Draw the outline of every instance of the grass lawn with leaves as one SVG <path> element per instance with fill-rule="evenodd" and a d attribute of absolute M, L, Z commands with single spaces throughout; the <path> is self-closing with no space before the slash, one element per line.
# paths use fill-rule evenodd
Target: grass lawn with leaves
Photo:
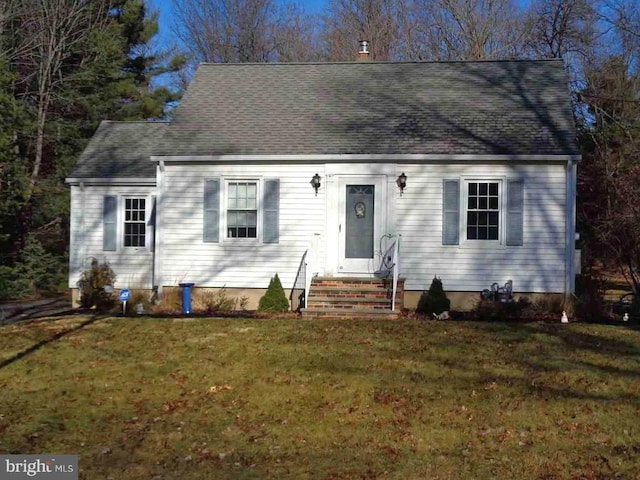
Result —
<path fill-rule="evenodd" d="M 174 319 L 69 317 L 0 327 L 0 453 L 79 454 L 81 479 L 127 479 L 305 478 L 490 479 L 640 478 L 640 331 L 620 326 L 576 324 L 445 322 L 406 320 L 394 322 L 208 319 Z"/>

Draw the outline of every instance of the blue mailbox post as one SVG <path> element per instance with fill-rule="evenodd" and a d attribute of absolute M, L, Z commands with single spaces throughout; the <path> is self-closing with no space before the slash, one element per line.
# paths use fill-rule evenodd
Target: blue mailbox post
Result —
<path fill-rule="evenodd" d="M 191 293 L 192 287 L 196 284 L 192 283 L 180 283 L 179 286 L 182 287 L 182 314 L 191 314 Z"/>

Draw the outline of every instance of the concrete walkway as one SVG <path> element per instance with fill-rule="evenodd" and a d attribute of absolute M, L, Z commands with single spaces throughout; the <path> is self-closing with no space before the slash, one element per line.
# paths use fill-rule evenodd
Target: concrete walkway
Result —
<path fill-rule="evenodd" d="M 65 294 L 54 297 L 38 300 L 11 302 L 0 305 L 0 325 L 26 320 L 51 316 L 58 315 L 65 313 L 72 313 L 71 298 L 69 294 Z"/>

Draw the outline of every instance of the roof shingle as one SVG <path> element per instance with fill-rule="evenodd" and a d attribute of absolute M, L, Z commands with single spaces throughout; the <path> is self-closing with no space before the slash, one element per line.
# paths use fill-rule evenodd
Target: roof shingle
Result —
<path fill-rule="evenodd" d="M 154 163 L 149 160 L 153 149 L 159 142 L 168 126 L 168 122 L 125 122 L 103 121 L 101 123 L 70 174 L 70 178 L 156 178 L 156 168 Z"/>
<path fill-rule="evenodd" d="M 536 155 L 578 154 L 576 134 L 567 81 L 562 62 L 558 60 L 535 61 L 434 62 L 376 62 L 277 64 L 201 64 L 174 118 L 153 155 L 203 155 L 366 154 L 499 154 Z"/>

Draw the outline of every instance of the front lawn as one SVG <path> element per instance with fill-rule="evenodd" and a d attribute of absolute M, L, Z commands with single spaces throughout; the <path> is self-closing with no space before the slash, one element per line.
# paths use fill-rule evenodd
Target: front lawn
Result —
<path fill-rule="evenodd" d="M 640 469 L 640 332 L 623 326 L 406 321 L 397 322 L 266 320 L 103 318 L 79 327 L 86 316 L 0 327 L 0 453 L 51 453 L 80 455 L 80 479 L 168 479 L 263 478 L 532 479 L 636 478 Z M 14 361 L 6 361 L 31 348 L 30 352 Z"/>

